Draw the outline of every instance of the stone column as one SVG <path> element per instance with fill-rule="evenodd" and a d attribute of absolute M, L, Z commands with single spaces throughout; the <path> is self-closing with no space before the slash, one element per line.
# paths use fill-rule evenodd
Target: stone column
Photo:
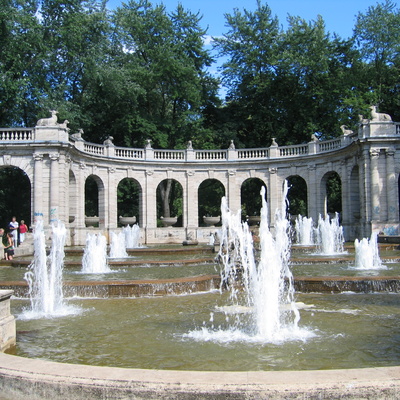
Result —
<path fill-rule="evenodd" d="M 379 179 L 379 159 L 380 153 L 379 149 L 371 149 L 370 151 L 371 163 L 370 167 L 371 181 L 370 185 L 371 189 L 370 195 L 371 197 L 371 219 L 375 221 L 380 221 L 381 217 L 380 192 Z"/>
<path fill-rule="evenodd" d="M 341 196 L 342 209 L 341 216 L 341 221 L 342 225 L 347 225 L 352 221 L 351 208 L 351 201 L 350 196 L 351 192 L 350 187 L 350 179 L 345 160 L 342 160 L 341 163 L 340 168 L 341 190 L 342 191 Z"/>
<path fill-rule="evenodd" d="M 12 290 L 0 290 L 0 352 L 3 352 L 15 346 L 16 344 L 16 324 L 14 316 L 10 312 L 10 299 L 13 292 Z"/>
<path fill-rule="evenodd" d="M 269 168 L 269 184 L 267 190 L 267 201 L 269 205 L 269 213 L 268 217 L 270 226 L 273 227 L 275 226 L 275 212 L 277 208 L 281 205 L 283 186 L 282 185 L 282 181 L 278 178 L 277 174 L 278 170 L 277 168 Z"/>
<path fill-rule="evenodd" d="M 82 162 L 79 164 L 79 168 L 76 177 L 77 199 L 77 209 L 76 222 L 76 226 L 81 227 L 85 227 L 85 173 L 86 165 Z"/>
<path fill-rule="evenodd" d="M 393 221 L 398 221 L 399 217 L 398 212 L 398 200 L 399 202 L 398 193 L 398 186 L 396 182 L 395 163 L 394 157 L 395 153 L 395 148 L 387 148 L 386 151 L 386 187 L 387 191 L 386 195 L 387 199 L 388 221 L 395 222 Z"/>
<path fill-rule="evenodd" d="M 59 219 L 59 207 L 60 201 L 59 196 L 60 188 L 63 186 L 60 184 L 59 167 L 59 163 L 60 153 L 49 153 L 50 163 L 50 199 L 49 222 L 50 224 L 55 221 Z"/>
<path fill-rule="evenodd" d="M 318 219 L 320 211 L 318 208 L 321 202 L 319 197 L 320 193 L 319 186 L 316 179 L 316 165 L 309 165 L 308 168 L 307 196 L 308 217 L 310 217 L 313 219 L 314 223 L 318 223 Z"/>
<path fill-rule="evenodd" d="M 227 178 L 228 194 L 227 192 L 228 205 L 231 211 L 235 213 L 237 213 L 241 208 L 241 198 L 240 187 L 241 186 L 236 183 L 236 171 L 234 170 L 231 170 L 227 171 Z"/>
<path fill-rule="evenodd" d="M 108 182 L 107 196 L 105 208 L 106 213 L 106 217 L 108 220 L 106 223 L 106 227 L 109 229 L 116 229 L 118 220 L 117 187 L 115 181 L 115 168 L 109 166 L 108 171 Z"/>
<path fill-rule="evenodd" d="M 145 199 L 146 207 L 145 224 L 146 228 L 157 228 L 157 206 L 156 193 L 157 187 L 154 187 L 153 176 L 153 171 L 147 170 L 146 172 L 146 176 Z"/>
<path fill-rule="evenodd" d="M 33 214 L 33 221 L 39 220 L 43 219 L 44 215 L 44 199 L 42 189 L 41 191 L 43 181 L 42 177 L 43 173 L 43 154 L 39 153 L 34 153 L 33 157 L 34 159 L 34 167 L 33 198 L 33 208 L 32 206 Z"/>
<path fill-rule="evenodd" d="M 199 224 L 198 217 L 198 188 L 195 182 L 194 176 L 194 172 L 190 170 L 186 172 L 186 194 L 184 197 L 183 202 L 184 206 L 185 226 L 189 229 L 197 228 Z"/>

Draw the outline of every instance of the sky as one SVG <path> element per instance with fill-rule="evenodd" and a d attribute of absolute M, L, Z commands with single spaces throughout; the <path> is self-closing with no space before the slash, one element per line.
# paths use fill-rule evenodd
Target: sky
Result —
<path fill-rule="evenodd" d="M 365 13 L 370 6 L 376 6 L 378 0 L 261 0 L 262 4 L 268 4 L 272 12 L 272 15 L 277 16 L 281 24 L 286 28 L 286 19 L 289 14 L 293 16 L 299 16 L 307 21 L 316 20 L 317 16 L 321 15 L 325 21 L 327 30 L 332 33 L 337 33 L 343 38 L 347 38 L 351 36 L 356 19 L 356 15 L 360 12 Z M 232 14 L 235 8 L 241 10 L 246 9 L 252 12 L 256 7 L 256 0 L 249 0 L 245 1 L 233 0 L 150 0 L 153 5 L 163 3 L 169 12 L 175 10 L 179 2 L 187 9 L 194 13 L 199 12 L 203 17 L 201 24 L 204 28 L 208 27 L 208 34 L 212 36 L 220 36 L 227 31 L 224 14 Z M 122 5 L 122 0 L 108 0 L 108 7 L 112 9 Z M 383 3 L 385 0 L 380 0 L 379 3 Z"/>

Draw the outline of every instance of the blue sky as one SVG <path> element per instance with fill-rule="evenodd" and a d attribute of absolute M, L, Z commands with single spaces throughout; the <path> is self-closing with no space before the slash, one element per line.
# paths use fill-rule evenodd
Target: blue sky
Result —
<path fill-rule="evenodd" d="M 343 38 L 347 38 L 352 35 L 352 30 L 354 26 L 358 12 L 365 13 L 369 6 L 376 6 L 378 0 L 274 0 L 264 1 L 262 0 L 262 4 L 267 3 L 272 10 L 272 14 L 277 16 L 284 29 L 286 26 L 286 19 L 288 14 L 301 17 L 308 21 L 317 19 L 318 14 L 322 16 L 326 24 L 327 30 L 332 33 L 334 32 L 338 34 Z M 202 24 L 203 28 L 208 26 L 208 34 L 214 36 L 220 36 L 226 31 L 224 14 L 233 12 L 234 8 L 252 10 L 256 9 L 256 0 L 245 1 L 233 0 L 204 0 L 200 1 L 192 0 L 149 0 L 154 4 L 158 4 L 162 3 L 166 6 L 168 11 L 173 11 L 180 2 L 186 10 L 187 9 L 193 12 L 198 12 L 203 15 Z M 108 0 L 108 8 L 114 8 L 122 5 L 122 0 Z M 383 3 L 384 0 L 380 0 L 379 3 Z"/>

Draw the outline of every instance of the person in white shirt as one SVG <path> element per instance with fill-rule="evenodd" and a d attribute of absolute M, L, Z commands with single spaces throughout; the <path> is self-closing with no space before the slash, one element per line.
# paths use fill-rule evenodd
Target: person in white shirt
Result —
<path fill-rule="evenodd" d="M 9 224 L 9 231 L 12 233 L 13 237 L 13 241 L 14 247 L 17 247 L 18 241 L 18 229 L 19 225 L 17 221 L 15 216 L 11 218 L 13 219 L 12 220 Z"/>

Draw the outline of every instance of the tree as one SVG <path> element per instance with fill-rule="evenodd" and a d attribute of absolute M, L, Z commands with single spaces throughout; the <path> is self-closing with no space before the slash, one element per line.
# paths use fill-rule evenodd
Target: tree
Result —
<path fill-rule="evenodd" d="M 31 80 L 32 72 L 36 71 L 42 57 L 42 42 L 40 22 L 36 15 L 39 5 L 39 0 L 3 0 L 0 10 L 0 127 L 28 125 L 32 121 L 32 117 L 38 110 L 34 105 L 40 95 L 40 89 Z"/>
<path fill-rule="evenodd" d="M 221 39 L 216 39 L 216 47 L 221 56 L 228 56 L 228 61 L 222 66 L 222 75 L 229 88 L 226 110 L 231 120 L 237 121 L 235 136 L 240 144 L 253 147 L 268 146 L 274 136 L 280 145 L 308 142 L 312 133 L 328 139 L 340 133 L 339 126 L 356 113 L 345 103 L 354 55 L 351 42 L 343 40 L 326 32 L 322 17 L 308 23 L 299 17 L 288 17 L 289 26 L 286 32 L 279 28 L 279 21 L 273 16 L 270 8 L 258 1 L 255 12 L 235 10 L 233 15 L 226 15 L 227 23 L 230 29 Z"/>
<path fill-rule="evenodd" d="M 364 84 L 366 88 L 371 94 L 370 98 L 376 105 L 380 105 L 384 110 L 392 115 L 395 119 L 400 118 L 400 112 L 398 111 L 400 103 L 399 83 L 400 51 L 400 12 L 392 1 L 388 0 L 368 8 L 366 13 L 359 13 L 354 30 L 354 37 L 363 60 L 366 64 L 366 72 L 364 76 Z"/>

